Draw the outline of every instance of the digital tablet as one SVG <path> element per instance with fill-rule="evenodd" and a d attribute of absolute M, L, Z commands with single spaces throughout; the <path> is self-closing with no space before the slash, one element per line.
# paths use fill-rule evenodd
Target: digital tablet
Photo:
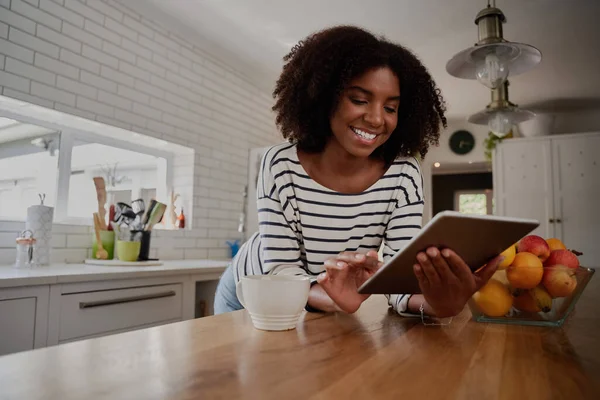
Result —
<path fill-rule="evenodd" d="M 475 271 L 540 225 L 538 220 L 486 215 L 470 215 L 452 211 L 444 211 L 439 213 L 414 236 L 402 250 L 397 253 L 368 280 L 359 288 L 358 292 L 364 294 L 406 294 L 421 293 L 416 276 L 413 271 L 413 265 L 417 262 L 416 255 L 431 246 L 441 248 L 448 248 L 454 251 Z"/>

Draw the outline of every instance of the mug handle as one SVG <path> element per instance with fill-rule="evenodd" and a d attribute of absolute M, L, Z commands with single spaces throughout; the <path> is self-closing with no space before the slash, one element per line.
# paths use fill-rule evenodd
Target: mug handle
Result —
<path fill-rule="evenodd" d="M 243 296 L 242 284 L 242 280 L 241 280 L 237 282 L 236 287 L 236 295 L 240 303 L 245 309 L 246 307 L 246 305 Z"/>

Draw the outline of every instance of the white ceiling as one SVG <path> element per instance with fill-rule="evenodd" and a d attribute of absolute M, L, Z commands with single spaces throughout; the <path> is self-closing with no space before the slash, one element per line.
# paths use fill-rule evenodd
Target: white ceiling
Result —
<path fill-rule="evenodd" d="M 486 4 L 486 0 L 279 0 L 120 0 L 137 11 L 164 24 L 228 63 L 236 65 L 259 86 L 270 92 L 282 66 L 281 59 L 298 40 L 315 31 L 335 24 L 350 24 L 359 25 L 409 47 L 419 56 L 435 78 L 448 103 L 448 113 L 450 118 L 461 118 L 483 109 L 489 101 L 489 91 L 477 82 L 458 79 L 448 75 L 445 70 L 446 61 L 455 53 L 474 44 L 478 38 L 474 17 Z M 526 43 L 538 47 L 543 55 L 542 63 L 534 70 L 511 79 L 510 98 L 514 103 L 536 109 L 600 107 L 600 23 L 600 0 L 497 0 L 497 6 L 506 14 L 507 22 L 504 26 L 504 37 L 508 40 Z"/>

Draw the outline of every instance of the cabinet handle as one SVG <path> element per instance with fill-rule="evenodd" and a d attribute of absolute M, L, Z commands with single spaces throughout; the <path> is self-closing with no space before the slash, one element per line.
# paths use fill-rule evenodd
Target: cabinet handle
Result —
<path fill-rule="evenodd" d="M 561 223 L 562 222 L 561 219 L 556 219 L 556 223 Z"/>
<path fill-rule="evenodd" d="M 163 292 L 143 295 L 126 297 L 104 300 L 93 301 L 87 302 L 79 302 L 79 308 L 81 309 L 98 307 L 110 305 L 126 303 L 146 300 L 162 298 L 175 296 L 176 292 L 171 290 Z"/>
<path fill-rule="evenodd" d="M 556 221 L 552 218 L 550 218 L 549 221 L 549 223 L 553 223 Z"/>

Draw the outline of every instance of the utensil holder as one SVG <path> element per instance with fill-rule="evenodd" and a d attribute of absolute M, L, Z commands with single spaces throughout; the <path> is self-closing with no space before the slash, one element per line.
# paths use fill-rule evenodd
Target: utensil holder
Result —
<path fill-rule="evenodd" d="M 140 241 L 141 245 L 140 246 L 140 252 L 138 257 L 138 261 L 148 261 L 149 257 L 151 238 L 151 231 L 132 231 L 132 240 L 134 238 Z"/>
<path fill-rule="evenodd" d="M 114 258 L 115 238 L 115 232 L 113 231 L 101 230 L 99 233 L 102 246 L 108 253 L 108 259 L 110 260 Z M 92 235 L 93 240 L 92 245 L 92 253 L 91 258 L 96 260 L 97 245 L 96 236 Z"/>

